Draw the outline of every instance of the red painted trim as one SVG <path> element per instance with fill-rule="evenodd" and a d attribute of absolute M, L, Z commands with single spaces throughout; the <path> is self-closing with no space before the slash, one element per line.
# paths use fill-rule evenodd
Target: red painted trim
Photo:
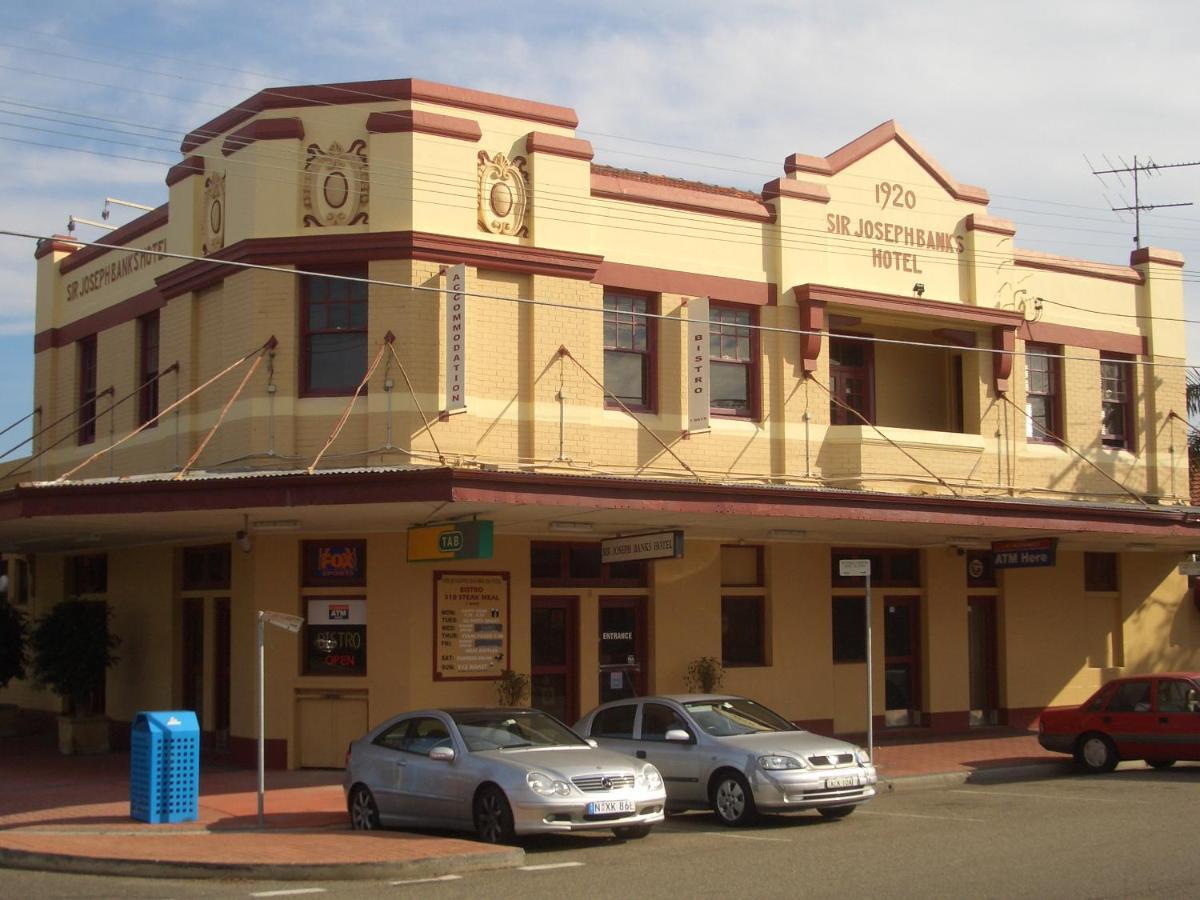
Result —
<path fill-rule="evenodd" d="M 171 167 L 168 171 L 165 181 L 167 186 L 169 187 L 193 175 L 203 174 L 205 170 L 205 158 L 200 156 L 191 156 Z"/>
<path fill-rule="evenodd" d="M 371 113 L 367 120 L 367 133 L 420 133 L 437 135 L 477 143 L 483 135 L 478 123 L 473 120 L 416 110 L 397 110 L 393 111 Z"/>
<path fill-rule="evenodd" d="M 464 263 L 475 267 L 592 281 L 602 261 L 601 256 L 418 232 L 375 232 L 352 234 L 320 234 L 291 237 L 245 239 L 214 253 L 207 260 L 188 263 L 161 276 L 155 280 L 164 298 L 168 299 L 215 285 L 242 270 L 221 265 L 222 261 L 246 262 L 262 265 L 294 265 L 309 272 L 324 266 L 383 259 L 414 259 L 452 264 Z"/>
<path fill-rule="evenodd" d="M 764 184 L 762 191 L 762 198 L 765 203 L 778 198 L 784 197 L 826 204 L 830 202 L 830 194 L 826 186 L 809 182 L 788 178 L 778 178 Z"/>
<path fill-rule="evenodd" d="M 1022 314 L 1013 311 L 986 307 L 967 306 L 963 304 L 872 292 L 817 284 L 803 284 L 793 289 L 798 302 L 804 300 L 818 300 L 828 303 L 883 311 L 889 313 L 904 313 L 939 319 L 970 322 L 981 327 L 999 325 L 1016 328 L 1024 320 Z"/>
<path fill-rule="evenodd" d="M 73 253 L 78 251 L 81 245 L 68 236 L 54 235 L 48 238 L 43 238 L 37 242 L 34 253 L 34 258 L 39 260 L 43 257 L 55 252 Z"/>
<path fill-rule="evenodd" d="M 999 394 L 1007 393 L 1010 388 L 1010 382 L 1015 354 L 1016 328 L 1009 326 L 994 326 L 992 330 L 993 349 L 1001 350 L 1006 352 L 992 354 L 993 360 L 993 367 L 994 389 Z"/>
<path fill-rule="evenodd" d="M 1145 356 L 1148 352 L 1147 338 L 1140 335 L 1122 333 L 1068 326 L 1044 322 L 1023 322 L 1017 334 L 1023 341 L 1094 349 L 1106 352 Z"/>
<path fill-rule="evenodd" d="M 1021 249 L 1016 249 L 1014 253 L 1014 264 L 1020 267 L 1051 271 L 1134 284 L 1142 284 L 1145 280 L 1144 273 L 1128 267 L 1095 262 Z"/>
<path fill-rule="evenodd" d="M 752 200 L 721 193 L 714 193 L 681 186 L 639 180 L 627 174 L 611 174 L 593 170 L 591 177 L 591 196 L 599 198 L 647 204 L 724 217 L 771 223 L 774 218 L 774 209 L 758 200 Z"/>
<path fill-rule="evenodd" d="M 598 267 L 593 277 L 593 282 L 604 286 L 653 293 L 679 294 L 689 296 L 706 296 L 717 301 L 726 301 L 758 306 L 776 305 L 775 284 L 755 281 L 604 261 Z"/>
<path fill-rule="evenodd" d="M 395 79 L 319 85 L 287 86 L 263 90 L 189 133 L 181 143 L 181 152 L 186 154 L 207 141 L 234 128 L 263 110 L 374 103 L 381 101 L 420 101 L 569 128 L 578 126 L 578 118 L 573 109 L 415 79 Z"/>
<path fill-rule="evenodd" d="M 967 216 L 965 227 L 967 231 L 982 231 L 1011 237 L 1016 234 L 1016 226 L 1011 220 L 972 213 Z"/>
<path fill-rule="evenodd" d="M 298 117 L 262 119 L 253 121 L 227 137 L 221 147 L 222 154 L 228 156 L 258 141 L 285 140 L 289 139 L 304 140 L 304 126 Z"/>
<path fill-rule="evenodd" d="M 251 769 L 257 767 L 257 739 L 234 736 L 230 736 L 228 754 L 230 761 L 234 766 Z M 267 738 L 264 742 L 264 767 L 273 770 L 287 770 L 288 744 L 287 739 Z"/>
<path fill-rule="evenodd" d="M 1136 266 L 1151 263 L 1182 268 L 1185 262 L 1183 255 L 1174 251 L 1158 248 L 1144 247 L 1131 251 L 1130 266 Z"/>
<path fill-rule="evenodd" d="M 433 618 L 432 637 L 432 681 L 437 682 L 496 681 L 493 675 L 465 676 L 447 676 L 438 672 L 440 625 L 438 618 L 438 583 L 441 576 L 452 575 L 500 576 L 503 580 L 505 586 L 506 622 L 505 648 L 506 659 L 504 668 L 511 669 L 512 647 L 512 619 L 511 612 L 512 604 L 511 597 L 512 593 L 510 573 L 505 571 L 445 570 L 437 570 L 433 572 L 431 613 Z"/>
<path fill-rule="evenodd" d="M 163 307 L 166 301 L 157 289 L 151 289 L 63 326 L 47 329 L 34 336 L 34 352 L 38 353 L 48 349 L 68 346 L 84 337 L 127 323 Z"/>
<path fill-rule="evenodd" d="M 541 132 L 534 131 L 527 134 L 526 145 L 526 152 L 530 154 L 535 153 L 542 153 L 589 161 L 594 158 L 593 147 L 589 141 Z"/>
<path fill-rule="evenodd" d="M 101 243 L 109 246 L 88 246 L 74 253 L 59 264 L 59 274 L 64 275 L 105 255 L 114 247 L 124 247 L 137 238 L 149 232 L 166 225 L 169 219 L 168 204 L 164 204 L 106 235 Z"/>
<path fill-rule="evenodd" d="M 961 711 L 933 712 L 923 714 L 927 720 L 928 732 L 935 734 L 946 734 L 967 732 L 970 728 L 970 716 L 967 710 Z"/>
<path fill-rule="evenodd" d="M 986 205 L 989 201 L 987 191 L 979 187 L 963 184 L 954 179 L 893 120 L 889 120 L 823 158 L 793 154 L 785 159 L 784 167 L 786 173 L 805 172 L 827 175 L 834 175 L 893 140 L 900 144 L 913 158 L 920 165 L 956 199 Z"/>
<path fill-rule="evenodd" d="M 806 296 L 797 298 L 797 304 L 800 314 L 799 329 L 808 333 L 800 335 L 802 362 L 802 371 L 807 374 L 817 371 L 820 353 L 826 324 L 825 302 Z"/>

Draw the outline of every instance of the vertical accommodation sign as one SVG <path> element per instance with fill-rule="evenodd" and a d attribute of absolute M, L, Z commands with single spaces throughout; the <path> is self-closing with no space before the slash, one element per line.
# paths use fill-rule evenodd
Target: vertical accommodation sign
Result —
<path fill-rule="evenodd" d="M 688 432 L 693 434 L 710 431 L 710 374 L 709 301 L 707 297 L 689 299 L 687 303 L 688 320 L 687 361 L 685 383 L 688 399 Z"/>
<path fill-rule="evenodd" d="M 466 299 L 466 265 L 460 264 L 449 268 L 447 272 L 446 325 L 446 387 L 445 412 L 452 414 L 465 411 L 465 355 L 466 321 L 465 303 Z"/>

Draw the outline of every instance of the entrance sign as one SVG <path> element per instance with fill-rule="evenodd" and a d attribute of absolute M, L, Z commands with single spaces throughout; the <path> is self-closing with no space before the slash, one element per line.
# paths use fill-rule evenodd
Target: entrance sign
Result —
<path fill-rule="evenodd" d="M 710 374 L 709 301 L 707 297 L 691 298 L 687 301 L 688 325 L 687 367 L 685 377 L 685 383 L 688 400 L 688 433 L 701 433 L 710 431 Z"/>
<path fill-rule="evenodd" d="M 446 314 L 445 329 L 446 333 L 445 412 L 451 414 L 466 412 L 465 391 L 466 298 L 466 265 L 458 264 L 447 269 Z"/>
<path fill-rule="evenodd" d="M 682 530 L 667 531 L 623 536 L 601 541 L 601 563 L 611 563 L 664 558 L 681 558 L 684 554 L 684 534 Z"/>
<path fill-rule="evenodd" d="M 1004 569 L 1054 566 L 1056 562 L 1057 537 L 1022 541 L 994 542 L 992 546 L 993 556 L 994 569 Z"/>
<path fill-rule="evenodd" d="M 508 629 L 509 613 L 509 582 L 507 573 L 466 573 L 436 572 L 434 578 L 434 680 L 497 679 L 509 665 Z"/>
<path fill-rule="evenodd" d="M 407 534 L 407 558 L 409 562 L 428 561 L 446 561 L 464 559 L 491 559 L 493 554 L 493 522 L 489 520 L 474 520 L 460 522 L 442 523 L 434 525 L 409 527 Z"/>

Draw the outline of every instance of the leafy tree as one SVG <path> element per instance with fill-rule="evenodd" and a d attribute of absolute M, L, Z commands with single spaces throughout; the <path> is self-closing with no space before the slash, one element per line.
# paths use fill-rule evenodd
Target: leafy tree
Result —
<path fill-rule="evenodd" d="M 59 603 L 35 625 L 32 635 L 32 667 L 35 680 L 48 686 L 67 701 L 67 713 L 73 715 L 84 715 L 95 712 L 95 697 L 103 685 L 106 670 L 119 660 L 115 652 L 121 640 L 110 632 L 111 609 L 105 601 L 70 599 Z"/>
<path fill-rule="evenodd" d="M 24 678 L 28 661 L 29 622 L 23 612 L 4 600 L 0 600 L 0 688 L 6 687 L 11 680 Z"/>

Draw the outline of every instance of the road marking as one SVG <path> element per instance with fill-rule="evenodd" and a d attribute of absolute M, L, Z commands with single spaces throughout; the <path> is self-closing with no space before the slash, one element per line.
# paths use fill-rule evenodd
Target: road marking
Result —
<path fill-rule="evenodd" d="M 869 816 L 882 816 L 951 821 L 982 823 L 986 824 L 987 820 L 965 817 L 931 815 L 890 812 L 872 811 L 863 811 L 859 814 Z"/>
<path fill-rule="evenodd" d="M 257 892 L 251 893 L 250 896 L 255 897 L 276 897 L 323 893 L 327 890 L 323 888 L 307 888 L 303 889 L 294 889 Z"/>
<path fill-rule="evenodd" d="M 701 832 L 705 835 L 725 837 L 746 840 L 752 840 L 774 842 L 790 842 L 789 839 L 755 835 L 749 835 L 726 832 L 713 831 L 711 832 Z"/>
<path fill-rule="evenodd" d="M 574 861 L 559 863 L 532 865 L 517 867 L 520 871 L 532 872 L 575 867 L 580 867 L 586 864 L 582 862 Z"/>
<path fill-rule="evenodd" d="M 1141 804 L 1148 801 L 1143 801 L 1103 797 L 1078 797 L 1067 795 L 1028 793 L 1003 791 L 951 789 L 950 793 L 966 794 L 978 797 L 1010 797 L 1030 799 L 1046 800 L 1057 802 L 1065 800 L 1069 801 L 1131 804 Z"/>
<path fill-rule="evenodd" d="M 393 886 L 397 886 L 421 884 L 452 881 L 461 879 L 461 875 L 451 874 L 440 876 L 406 880 L 394 881 L 390 883 Z"/>

